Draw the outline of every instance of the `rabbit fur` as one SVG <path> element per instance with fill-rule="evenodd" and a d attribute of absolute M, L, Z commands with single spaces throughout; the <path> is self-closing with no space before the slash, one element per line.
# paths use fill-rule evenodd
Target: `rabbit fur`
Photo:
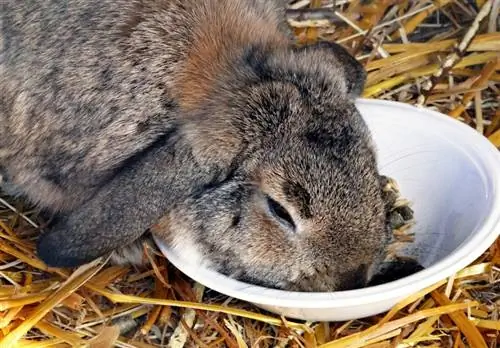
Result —
<path fill-rule="evenodd" d="M 290 41 L 284 18 L 284 1 L 244 0 L 84 0 L 21 1 L 9 0 L 2 2 L 0 38 L 0 161 L 3 184 L 57 217 L 40 237 L 37 248 L 40 258 L 52 267 L 74 267 L 114 251 L 117 260 L 125 261 L 141 255 L 132 242 L 144 239 L 147 230 L 197 261 L 232 277 L 265 286 L 298 291 L 334 291 L 364 286 L 383 259 L 391 235 L 385 223 L 385 211 L 377 162 L 369 131 L 353 103 L 363 89 L 365 74 L 360 64 L 341 47 L 333 43 L 319 43 L 298 47 Z"/>

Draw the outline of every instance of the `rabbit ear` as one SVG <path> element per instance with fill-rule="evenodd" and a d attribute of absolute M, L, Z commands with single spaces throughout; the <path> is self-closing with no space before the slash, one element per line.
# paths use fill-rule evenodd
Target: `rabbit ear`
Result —
<path fill-rule="evenodd" d="M 76 267 L 89 262 L 105 254 L 111 248 L 105 247 L 99 243 L 96 246 L 96 237 L 90 238 L 89 234 L 84 232 L 80 234 L 69 226 L 65 221 L 58 224 L 51 230 L 41 235 L 37 244 L 37 249 L 38 257 L 50 267 Z"/>
<path fill-rule="evenodd" d="M 126 224 L 125 212 L 103 209 L 96 215 L 94 210 L 87 207 L 67 216 L 60 217 L 50 229 L 39 238 L 37 246 L 37 253 L 41 260 L 51 267 L 76 267 L 105 255 L 117 249 L 121 249 L 133 242 L 148 228 L 144 223 L 144 229 L 131 227 L 127 231 Z"/>
<path fill-rule="evenodd" d="M 114 242 L 108 238 L 104 239 L 93 237 L 89 234 L 79 233 L 76 238 L 70 231 L 65 229 L 60 225 L 41 236 L 38 241 L 37 248 L 38 255 L 49 267 L 77 267 L 83 264 L 90 262 L 99 257 L 104 256 L 113 250 L 111 261 L 115 264 L 131 264 L 138 265 L 143 264 L 144 259 L 142 251 L 144 243 L 153 244 L 150 234 L 146 233 L 130 243 L 117 238 Z"/>
<path fill-rule="evenodd" d="M 142 236 L 161 214 L 165 209 L 165 199 L 168 195 L 167 191 L 171 181 L 169 177 L 157 176 L 150 172 L 146 163 L 141 165 L 133 165 L 122 172 L 101 189 L 98 193 L 79 208 L 65 215 L 58 216 L 56 220 L 46 233 L 42 234 L 38 241 L 37 250 L 39 256 L 48 266 L 57 267 L 75 267 L 105 255 L 113 251 L 128 246 Z M 159 165 L 155 162 L 153 166 Z"/>
<path fill-rule="evenodd" d="M 173 199 L 187 188 L 177 183 L 179 175 L 186 176 L 190 173 L 192 162 L 187 161 L 189 151 L 176 149 L 174 143 L 158 142 L 155 146 L 130 161 L 101 187 L 97 193 L 78 208 L 65 215 L 61 215 L 50 229 L 40 237 L 37 247 L 39 257 L 51 267 L 73 267 L 90 261 L 118 249 L 128 246 L 140 237 L 167 211 Z"/>
<path fill-rule="evenodd" d="M 328 59 L 328 55 L 332 60 L 326 59 L 325 63 L 340 66 L 344 73 L 344 78 L 347 83 L 348 94 L 354 97 L 360 96 L 363 90 L 366 79 L 366 73 L 362 65 L 344 48 L 340 45 L 332 42 L 321 41 L 316 43 L 306 45 L 298 47 L 294 50 L 301 52 L 305 52 L 307 54 L 316 54 L 320 52 L 325 53 Z"/>

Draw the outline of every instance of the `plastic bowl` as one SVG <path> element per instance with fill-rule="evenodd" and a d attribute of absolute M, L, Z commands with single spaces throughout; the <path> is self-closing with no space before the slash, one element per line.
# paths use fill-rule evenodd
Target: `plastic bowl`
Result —
<path fill-rule="evenodd" d="M 412 201 L 416 220 L 414 228 L 416 240 L 408 254 L 415 256 L 426 269 L 402 279 L 377 286 L 354 290 L 325 293 L 312 293 L 290 292 L 260 287 L 238 281 L 191 263 L 189 259 L 174 252 L 158 240 L 159 247 L 174 266 L 196 281 L 223 294 L 249 302 L 275 313 L 291 318 L 317 321 L 336 321 L 362 318 L 384 312 L 404 298 L 452 275 L 469 264 L 482 254 L 498 237 L 500 230 L 500 155 L 498 150 L 485 138 L 469 127 L 445 115 L 429 110 L 395 102 L 361 99 L 357 102 L 358 108 L 371 129 L 377 149 L 381 173 L 395 178 L 400 187 L 402 195 Z"/>

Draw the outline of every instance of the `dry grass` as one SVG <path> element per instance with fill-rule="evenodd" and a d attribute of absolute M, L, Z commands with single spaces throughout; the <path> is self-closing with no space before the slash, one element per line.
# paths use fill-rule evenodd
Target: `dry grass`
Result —
<path fill-rule="evenodd" d="M 173 268 L 155 250 L 147 250 L 154 267 L 135 269 L 109 266 L 104 259 L 70 272 L 46 267 L 34 254 L 36 215 L 22 203 L 5 197 L 8 202 L 0 203 L 0 347 L 56 347 L 79 346 L 102 347 L 194 347 L 317 347 L 498 347 L 500 340 L 500 239 L 472 265 L 452 277 L 407 299 L 384 315 L 342 323 L 294 323 L 263 312 L 251 306 L 212 292 L 192 282 Z M 332 1 L 298 0 L 291 6 L 290 21 L 300 42 L 311 42 L 319 39 L 340 41 L 363 62 L 369 74 L 364 96 L 423 105 L 458 119 L 478 130 L 500 148 L 499 82 L 500 35 L 497 31 L 499 1 L 434 0 L 337 1 L 332 9 Z"/>

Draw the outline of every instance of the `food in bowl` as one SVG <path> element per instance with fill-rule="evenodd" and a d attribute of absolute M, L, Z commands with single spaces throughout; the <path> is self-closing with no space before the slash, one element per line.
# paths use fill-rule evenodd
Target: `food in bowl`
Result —
<path fill-rule="evenodd" d="M 410 206 L 410 202 L 402 197 L 397 182 L 392 178 L 383 176 L 382 181 L 383 188 L 382 190 L 387 211 L 386 222 L 389 229 L 391 229 L 393 237 L 386 258 L 377 271 L 371 278 L 367 284 L 368 287 L 382 284 L 406 277 L 419 271 L 425 268 L 414 258 L 404 254 L 404 248 L 414 240 L 411 229 L 414 223 L 414 213 Z"/>

